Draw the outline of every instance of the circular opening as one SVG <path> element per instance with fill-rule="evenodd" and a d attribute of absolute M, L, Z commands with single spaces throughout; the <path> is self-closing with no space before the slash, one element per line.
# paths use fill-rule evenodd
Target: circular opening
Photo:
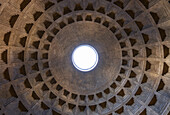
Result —
<path fill-rule="evenodd" d="M 81 45 L 77 47 L 76 47 L 73 52 L 72 55 L 72 62 L 75 67 L 79 70 L 85 72 L 87 72 L 93 70 L 96 66 L 98 62 L 98 54 L 96 50 L 91 46 L 89 45 Z"/>

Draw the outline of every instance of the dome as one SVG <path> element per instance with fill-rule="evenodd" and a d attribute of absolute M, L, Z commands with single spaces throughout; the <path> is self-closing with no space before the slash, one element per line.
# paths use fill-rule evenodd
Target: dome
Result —
<path fill-rule="evenodd" d="M 92 115 L 170 115 L 170 21 L 170 2 L 167 0 L 0 0 L 0 93 L 0 115 Z M 89 50 L 77 50 L 83 46 Z M 81 67 L 80 63 L 86 65 Z M 92 62 L 89 66 L 88 62 Z"/>

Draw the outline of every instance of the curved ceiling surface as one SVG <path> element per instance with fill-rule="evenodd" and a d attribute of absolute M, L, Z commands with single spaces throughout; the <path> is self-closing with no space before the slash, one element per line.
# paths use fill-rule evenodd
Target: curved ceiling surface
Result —
<path fill-rule="evenodd" d="M 168 0 L 0 0 L 0 91 L 0 114 L 5 115 L 120 115 L 170 115 L 170 69 L 170 4 Z M 83 44 L 88 44 L 95 48 L 99 56 L 99 61 L 94 70 L 87 72 L 82 72 L 76 69 L 72 63 L 71 57 L 73 52 L 76 47 Z"/>

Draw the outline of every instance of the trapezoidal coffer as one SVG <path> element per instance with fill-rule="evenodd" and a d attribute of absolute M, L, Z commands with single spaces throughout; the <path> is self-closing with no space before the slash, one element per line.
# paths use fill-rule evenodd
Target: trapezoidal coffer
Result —
<path fill-rule="evenodd" d="M 32 115 L 100 115 L 170 115 L 170 57 L 170 25 L 169 21 L 170 17 L 170 6 L 168 0 L 18 0 L 0 0 L 0 24 L 1 28 L 0 33 L 0 114 L 5 115 L 17 115 L 21 114 Z"/>

